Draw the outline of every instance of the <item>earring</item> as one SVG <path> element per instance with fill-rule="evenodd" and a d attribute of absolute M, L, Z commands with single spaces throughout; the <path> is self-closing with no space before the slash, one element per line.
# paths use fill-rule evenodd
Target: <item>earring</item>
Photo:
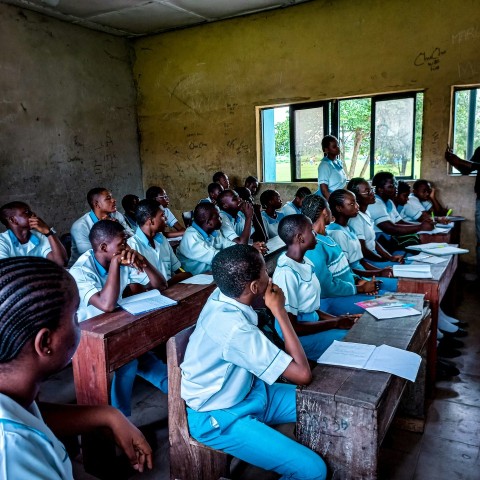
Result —
<path fill-rule="evenodd" d="M 47 355 L 50 355 L 52 353 L 51 349 L 48 349 L 46 352 Z"/>

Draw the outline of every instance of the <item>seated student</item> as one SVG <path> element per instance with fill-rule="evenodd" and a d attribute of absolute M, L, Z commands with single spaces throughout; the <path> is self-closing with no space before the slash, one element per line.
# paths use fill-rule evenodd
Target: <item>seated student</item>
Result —
<path fill-rule="evenodd" d="M 163 207 L 156 200 L 141 200 L 138 205 L 135 213 L 138 226 L 134 235 L 128 239 L 127 244 L 134 250 L 138 252 L 149 261 L 151 265 L 159 271 L 167 281 L 169 287 L 191 276 L 191 274 L 185 272 L 180 268 L 181 264 L 163 233 L 165 226 L 165 215 Z M 145 274 L 141 273 L 139 275 L 143 276 Z"/>
<path fill-rule="evenodd" d="M 153 200 L 157 201 L 163 208 L 165 213 L 166 221 L 166 225 L 173 230 L 169 232 L 164 232 L 165 237 L 170 238 L 175 238 L 183 235 L 186 229 L 181 225 L 168 207 L 170 202 L 169 203 L 169 198 L 166 192 L 163 188 L 155 186 L 151 186 L 146 192 L 146 199 Z"/>
<path fill-rule="evenodd" d="M 366 180 L 360 177 L 357 177 L 350 180 L 346 188 L 353 193 L 359 206 L 358 215 L 350 218 L 348 221 L 348 225 L 356 235 L 360 243 L 363 257 L 370 263 L 378 268 L 382 268 L 400 263 L 404 263 L 404 255 L 391 255 L 381 244 L 376 241 L 376 236 L 373 221 L 368 210 L 368 206 L 375 203 L 375 198 L 374 193 L 369 184 Z"/>
<path fill-rule="evenodd" d="M 207 202 L 205 203 L 211 203 L 215 205 L 218 195 L 224 190 L 222 186 L 218 183 L 213 182 L 208 185 L 208 197 L 201 199 L 199 203 Z"/>
<path fill-rule="evenodd" d="M 268 426 L 296 421 L 295 385 L 275 383 L 281 375 L 294 384 L 304 385 L 311 381 L 311 371 L 301 345 L 291 325 L 284 307 L 285 300 L 280 288 L 270 282 L 262 256 L 253 248 L 247 245 L 235 245 L 222 251 L 214 258 L 212 266 L 214 279 L 218 287 L 212 294 L 203 309 L 188 343 L 182 365 L 181 396 L 186 401 L 188 423 L 191 436 L 209 447 L 223 451 L 249 463 L 278 473 L 285 479 L 322 480 L 326 478 L 326 466 L 319 455 Z M 273 344 L 257 327 L 258 317 L 251 305 L 263 298 L 277 319 L 283 333 L 286 353 Z"/>
<path fill-rule="evenodd" d="M 431 187 L 430 183 L 426 180 L 420 179 L 413 184 L 413 192 L 408 196 L 408 200 L 401 213 L 402 218 L 406 221 L 415 222 L 420 222 L 430 218 L 433 214 L 435 220 L 443 223 L 447 223 L 447 221 L 443 216 L 448 212 L 439 202 L 435 195 L 435 189 Z"/>
<path fill-rule="evenodd" d="M 250 237 L 254 232 L 254 228 L 252 227 L 253 207 L 250 203 L 241 199 L 236 191 L 227 189 L 222 192 L 218 197 L 217 201 L 220 209 L 220 215 L 222 220 L 221 231 L 223 235 L 226 239 L 239 244 L 248 244 Z M 266 253 L 266 245 L 262 242 L 255 242 L 253 246 L 263 253 Z"/>
<path fill-rule="evenodd" d="M 372 280 L 366 280 L 354 274 L 342 249 L 336 244 L 335 240 L 326 234 L 326 227 L 331 223 L 332 215 L 327 203 L 323 197 L 316 195 L 309 195 L 304 200 L 302 208 L 303 214 L 313 222 L 313 229 L 316 235 L 316 244 L 314 250 L 308 250 L 305 255 L 314 265 L 315 274 L 320 283 L 322 307 L 326 312 L 335 315 L 342 315 L 348 313 L 363 314 L 364 310 L 355 303 L 368 300 L 370 296 L 379 293 L 379 282 Z"/>
<path fill-rule="evenodd" d="M 278 235 L 278 225 L 280 221 L 285 215 L 279 210 L 282 205 L 282 201 L 278 192 L 274 190 L 265 190 L 260 197 L 260 202 L 263 209 L 261 213 L 263 220 L 263 222 L 267 229 L 268 238 L 272 238 Z"/>
<path fill-rule="evenodd" d="M 300 187 L 295 194 L 295 198 L 291 201 L 284 204 L 281 211 L 285 216 L 294 214 L 298 214 L 302 213 L 302 205 L 303 201 L 306 196 L 311 195 L 311 190 L 306 187 Z"/>
<path fill-rule="evenodd" d="M 128 225 L 134 232 L 137 227 L 137 224 L 135 218 L 135 214 L 136 208 L 140 200 L 138 196 L 131 194 L 126 194 L 122 199 L 122 206 L 124 210 L 125 215 L 124 216 L 126 221 Z"/>
<path fill-rule="evenodd" d="M 213 259 L 221 250 L 230 246 L 234 245 L 234 242 L 226 239 L 220 231 L 222 220 L 218 209 L 215 205 L 206 203 L 201 203 L 196 206 L 193 215 L 194 219 L 191 226 L 188 227 L 177 249 L 177 255 L 184 270 L 194 275 L 211 271 L 211 267 Z"/>
<path fill-rule="evenodd" d="M 83 321 L 102 312 L 110 312 L 114 310 L 126 287 L 129 286 L 132 293 L 138 293 L 147 289 L 164 289 L 168 286 L 165 278 L 151 265 L 149 261 L 135 251 L 130 249 L 126 243 L 126 235 L 123 227 L 119 223 L 103 220 L 96 223 L 91 230 L 89 236 L 92 248 L 80 256 L 70 271 L 76 282 L 80 293 L 80 303 L 77 313 L 78 321 Z M 127 416 L 131 414 L 131 396 L 136 373 L 166 393 L 168 381 L 166 365 L 162 362 L 152 353 L 148 352 L 120 368 L 116 371 L 112 382 L 111 393 L 112 405 L 120 409 Z M 143 276 L 138 275 L 137 271 L 143 272 Z"/>
<path fill-rule="evenodd" d="M 347 177 L 343 167 L 342 161 L 338 158 L 340 154 L 340 150 L 337 138 L 331 135 L 327 135 L 322 140 L 322 148 L 324 153 L 324 157 L 321 161 L 318 168 L 318 190 L 316 194 L 324 196 L 327 200 L 332 192 L 338 189 L 344 189 L 347 181 Z"/>
<path fill-rule="evenodd" d="M 225 191 L 226 190 L 230 188 L 230 186 L 229 177 L 224 172 L 220 171 L 214 174 L 212 178 L 212 181 L 221 185 Z"/>
<path fill-rule="evenodd" d="M 358 215 L 359 208 L 353 193 L 347 190 L 342 189 L 332 192 L 328 201 L 330 208 L 335 219 L 326 229 L 329 236 L 331 236 L 342 249 L 346 256 L 352 269 L 356 274 L 369 277 L 374 276 L 389 277 L 393 276 L 392 267 L 387 267 L 379 268 L 371 264 L 364 259 L 360 242 L 355 234 L 348 224 L 349 219 Z M 396 291 L 397 283 L 396 279 L 386 278 L 381 280 L 388 291 Z"/>
<path fill-rule="evenodd" d="M 400 180 L 397 184 L 397 189 L 395 197 L 393 199 L 393 203 L 394 203 L 398 213 L 401 214 L 402 211 L 408 200 L 409 195 L 411 190 L 410 185 L 406 182 Z"/>
<path fill-rule="evenodd" d="M 404 221 L 398 213 L 392 200 L 396 192 L 396 181 L 394 175 L 389 172 L 378 172 L 372 180 L 372 185 L 375 189 L 375 203 L 368 206 L 368 211 L 373 221 L 377 240 L 391 253 L 403 249 L 407 246 L 420 243 L 417 235 L 415 235 L 417 231 L 431 230 L 435 227 L 431 218 L 423 221 L 419 224 L 414 224 Z"/>
<path fill-rule="evenodd" d="M 303 215 L 295 214 L 283 218 L 279 225 L 279 236 L 287 245 L 287 252 L 280 255 L 272 279 L 285 293 L 285 306 L 295 331 L 299 337 L 306 354 L 310 360 L 316 361 L 330 345 L 335 340 L 342 340 L 358 316 L 343 316 L 335 317 L 320 310 L 320 284 L 315 274 L 315 268 L 313 264 L 304 254 L 309 250 L 313 250 L 316 245 L 316 240 L 311 220 Z M 277 327 L 278 333 L 282 333 Z"/>
<path fill-rule="evenodd" d="M 253 206 L 252 227 L 252 232 L 251 239 L 255 242 L 267 242 L 268 238 L 268 234 L 262 216 L 262 208 L 260 204 L 256 203 L 250 191 L 247 187 L 237 187 L 235 191 L 237 192 L 239 196 L 244 202 L 248 202 Z"/>
<path fill-rule="evenodd" d="M 15 201 L 4 205 L 0 209 L 0 221 L 7 228 L 6 232 L 0 233 L 0 259 L 21 256 L 43 257 L 53 261 L 59 265 L 64 266 L 67 260 L 67 254 L 62 244 L 56 234 L 55 229 L 47 224 L 33 213 L 30 208 L 25 202 Z"/>
<path fill-rule="evenodd" d="M 93 225 L 100 220 L 109 219 L 118 222 L 122 225 L 129 236 L 133 235 L 133 232 L 128 225 L 124 217 L 116 208 L 116 201 L 109 190 L 102 187 L 98 187 L 90 190 L 87 194 L 87 202 L 92 209 L 74 222 L 71 228 L 71 236 L 72 242 L 69 266 L 73 265 L 79 257 L 82 254 L 91 248 L 89 237 L 89 233 Z"/>
<path fill-rule="evenodd" d="M 73 479 L 72 466 L 65 448 L 57 437 L 78 435 L 90 432 L 98 428 L 109 428 L 116 442 L 125 452 L 135 470 L 143 471 L 145 464 L 152 469 L 152 451 L 141 432 L 118 411 L 107 405 L 98 406 L 66 405 L 43 403 L 36 403 L 42 381 L 67 366 L 77 347 L 80 337 L 76 314 L 79 298 L 74 280 L 65 269 L 48 260 L 30 257 L 18 257 L 0 260 L 0 333 L 0 443 L 2 450 L 0 457 L 0 471 L 3 479 Z"/>
<path fill-rule="evenodd" d="M 257 178 L 253 176 L 249 176 L 245 179 L 244 186 L 250 190 L 252 197 L 254 197 L 258 194 L 260 187 L 260 186 L 259 182 Z"/>

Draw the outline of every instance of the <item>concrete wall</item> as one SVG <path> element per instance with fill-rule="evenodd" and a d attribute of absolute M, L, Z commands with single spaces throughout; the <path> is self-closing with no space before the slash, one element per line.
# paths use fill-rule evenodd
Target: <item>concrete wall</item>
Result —
<path fill-rule="evenodd" d="M 0 185 L 0 204 L 17 199 L 27 201 L 37 213 L 60 232 L 68 231 L 72 222 L 87 210 L 86 192 L 94 186 L 106 186 L 112 189 L 119 203 L 125 193 L 142 194 L 141 169 L 138 148 L 134 85 L 132 79 L 128 44 L 126 40 L 72 25 L 31 12 L 0 3 L 0 158 L 1 162 Z"/>
<path fill-rule="evenodd" d="M 348 0 L 328 1 L 319 0 L 293 7 L 135 40 L 134 78 L 138 88 L 138 107 L 144 187 L 157 183 L 167 186 L 176 210 L 187 210 L 202 196 L 213 172 L 221 168 L 237 179 L 257 173 L 257 130 L 255 107 L 260 106 L 410 90 L 423 90 L 425 94 L 422 175 L 436 183 L 442 202 L 454 207 L 454 212 L 473 219 L 474 205 L 473 178 L 448 176 L 443 152 L 449 138 L 451 86 L 480 83 L 480 59 L 478 52 L 480 37 L 480 11 L 477 0 L 432 0 L 428 1 L 380 0 L 353 2 Z M 474 247 L 473 220 L 463 225 L 464 243 L 469 249 Z M 276 188 L 288 198 L 297 186 L 280 185 Z"/>

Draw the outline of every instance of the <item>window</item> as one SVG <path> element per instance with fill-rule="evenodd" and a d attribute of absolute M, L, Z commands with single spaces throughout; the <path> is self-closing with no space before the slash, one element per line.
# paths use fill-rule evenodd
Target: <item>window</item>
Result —
<path fill-rule="evenodd" d="M 360 176 L 370 178 L 378 171 L 387 170 L 402 178 L 417 178 L 420 173 L 421 143 L 423 112 L 423 93 L 412 93 L 351 99 L 342 99 L 261 109 L 264 180 L 268 182 L 316 181 L 318 165 L 323 157 L 321 141 L 326 134 L 333 134 L 339 139 L 341 152 L 340 157 L 349 178 Z"/>

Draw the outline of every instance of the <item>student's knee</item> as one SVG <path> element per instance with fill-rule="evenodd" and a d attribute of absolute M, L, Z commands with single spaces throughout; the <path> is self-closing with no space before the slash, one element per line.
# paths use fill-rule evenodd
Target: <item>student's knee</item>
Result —
<path fill-rule="evenodd" d="M 296 476 L 293 478 L 300 480 L 325 480 L 327 477 L 327 467 L 323 459 L 316 453 L 310 449 L 306 449 L 307 451 L 298 462 L 298 465 L 302 465 L 302 469 L 298 477 Z"/>

